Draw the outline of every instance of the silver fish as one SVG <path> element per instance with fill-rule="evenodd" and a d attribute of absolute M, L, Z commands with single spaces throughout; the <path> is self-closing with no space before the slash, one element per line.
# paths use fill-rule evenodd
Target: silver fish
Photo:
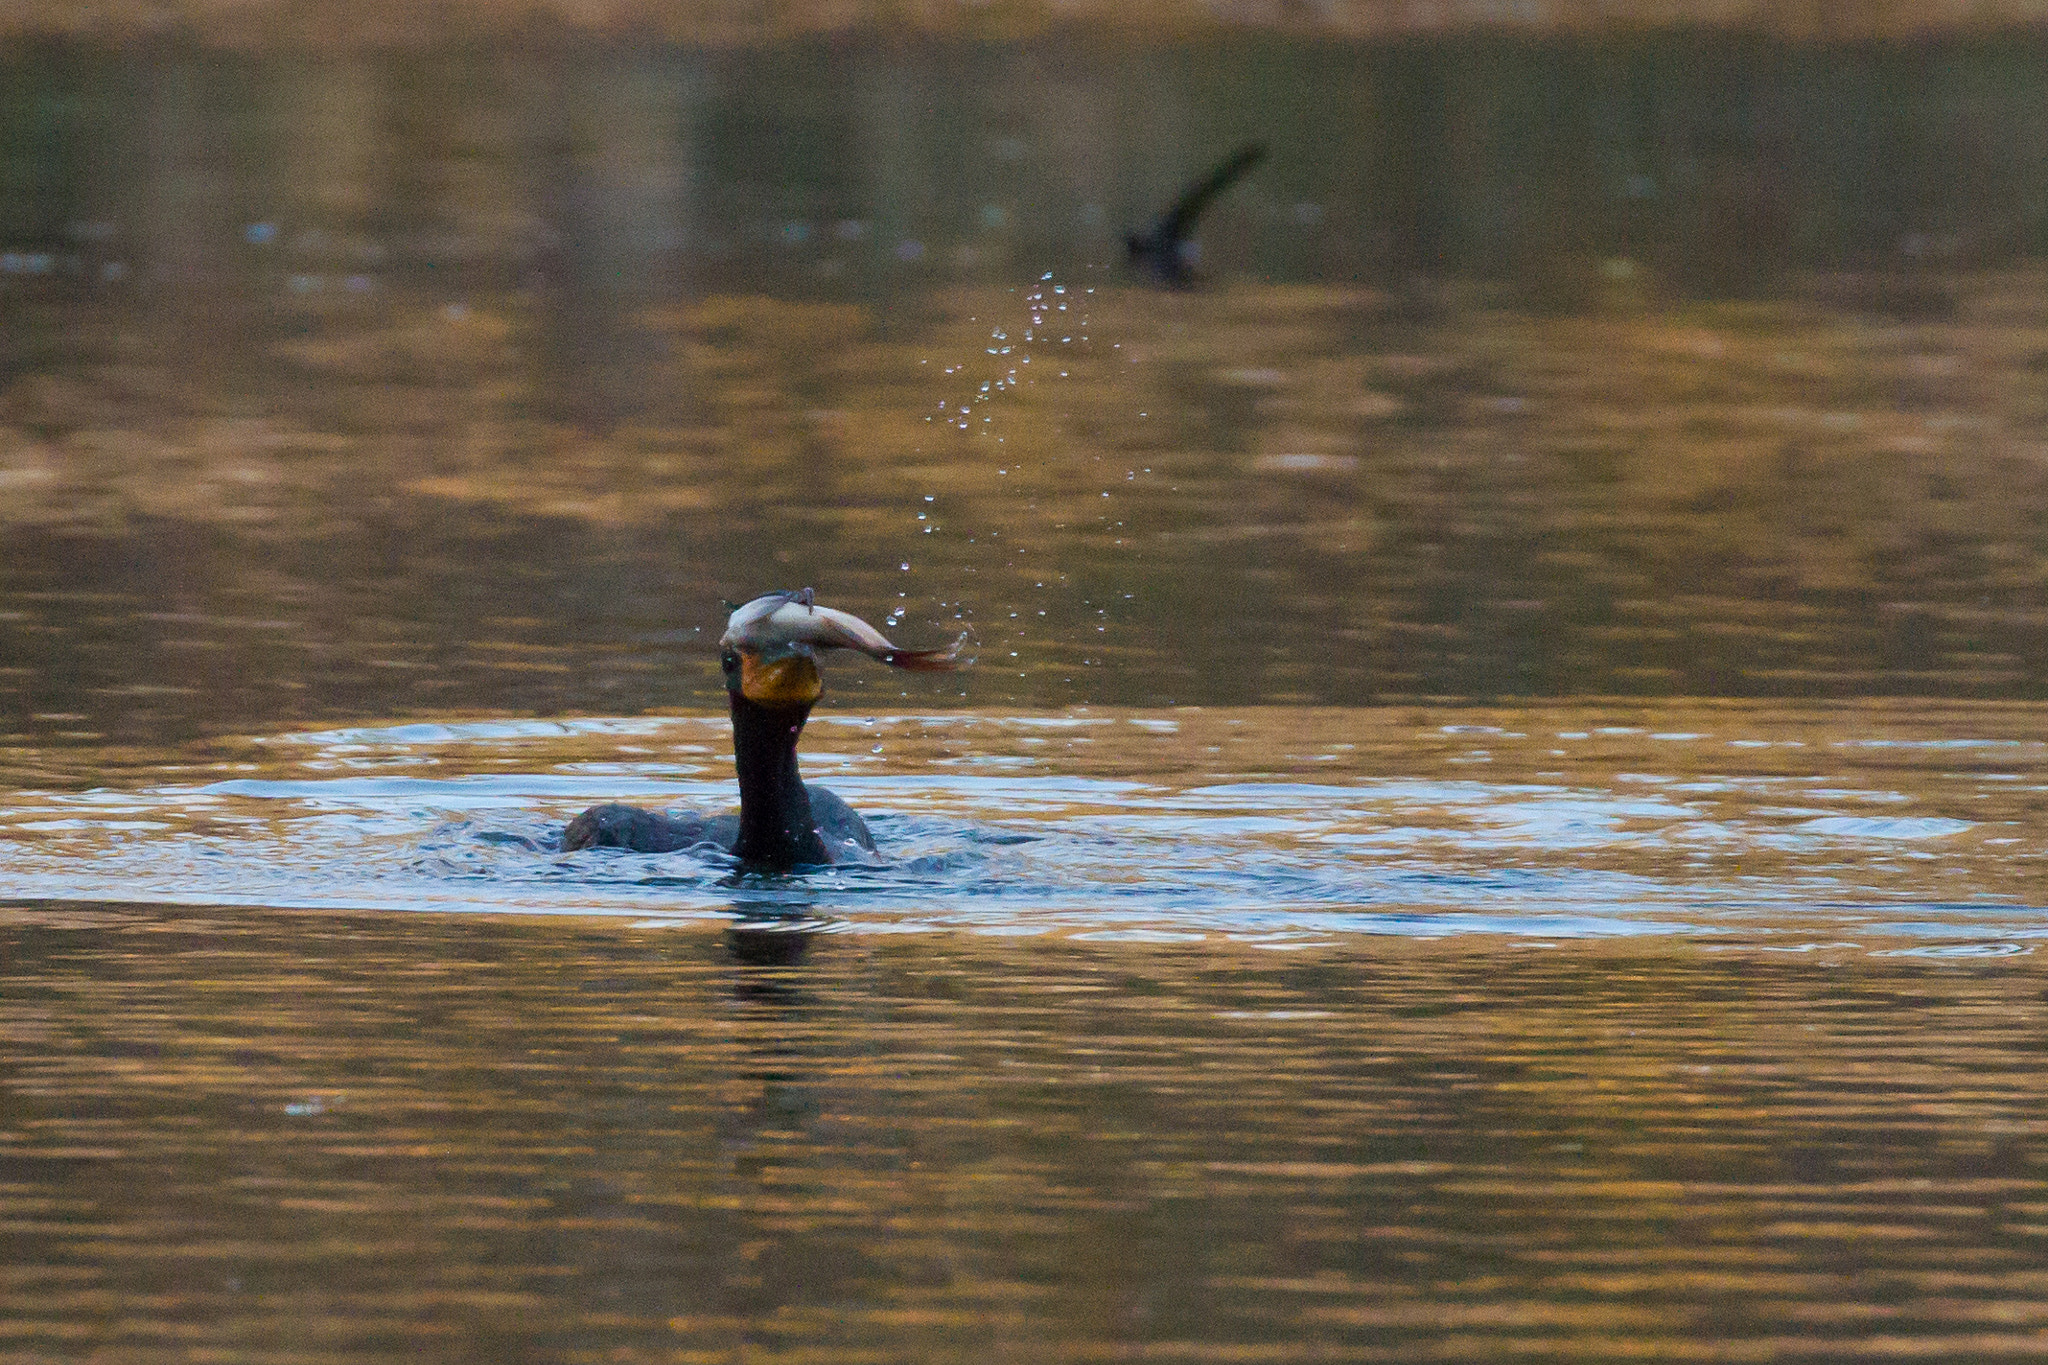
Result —
<path fill-rule="evenodd" d="M 719 647 L 743 651 L 767 660 L 832 648 L 853 649 L 890 666 L 915 671 L 947 671 L 972 661 L 960 657 L 971 633 L 963 632 L 948 648 L 916 651 L 898 648 L 874 626 L 849 613 L 815 604 L 813 588 L 782 591 L 762 595 L 733 610 Z"/>

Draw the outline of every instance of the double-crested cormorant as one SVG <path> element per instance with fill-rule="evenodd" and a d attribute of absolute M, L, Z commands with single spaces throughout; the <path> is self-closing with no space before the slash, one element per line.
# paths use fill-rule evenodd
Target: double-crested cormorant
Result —
<path fill-rule="evenodd" d="M 840 647 L 856 650 L 891 666 L 916 671 L 944 671 L 959 666 L 958 652 L 966 636 L 945 650 L 900 650 L 872 625 L 848 613 L 815 604 L 812 589 L 763 595 L 734 610 L 720 642 L 721 663 L 729 696 L 740 797 L 738 813 L 714 817 L 656 812 L 616 803 L 593 806 L 570 822 L 562 839 L 564 852 L 602 846 L 661 853 L 710 843 L 753 867 L 777 868 L 855 860 L 876 850 L 865 820 L 837 795 L 801 781 L 796 758 L 797 740 L 822 688 L 816 652 Z"/>
<path fill-rule="evenodd" d="M 1258 164 L 1267 155 L 1264 145 L 1252 142 L 1236 150 L 1203 178 L 1189 186 L 1149 230 L 1125 236 L 1130 266 L 1158 284 L 1173 288 L 1185 288 L 1195 282 L 1193 263 L 1196 255 L 1191 237 L 1197 219 L 1216 196 Z"/>

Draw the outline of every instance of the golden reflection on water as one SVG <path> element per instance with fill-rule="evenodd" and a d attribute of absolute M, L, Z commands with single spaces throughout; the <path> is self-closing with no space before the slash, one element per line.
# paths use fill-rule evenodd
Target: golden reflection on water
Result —
<path fill-rule="evenodd" d="M 558 1359 L 1501 1359 L 2003 1358 L 2038 1351 L 2047 1319 L 2039 973 L 2025 961 L 1937 964 L 1823 951 L 1795 958 L 1690 949 L 1372 941 L 1301 954 L 924 935 L 916 941 L 495 920 L 77 908 L 4 911 L 7 1104 L 0 1211 L 10 1230 L 8 1348 L 28 1360 L 92 1349 L 139 1362 L 219 1353 L 274 1360 L 468 1359 L 538 1350 Z"/>
<path fill-rule="evenodd" d="M 64 303 L 81 357 L 13 384 L 0 428 L 12 648 L 26 715 L 84 716 L 80 731 L 241 730 L 257 717 L 380 716 L 489 696 L 494 709 L 605 715 L 716 699 L 702 641 L 723 597 L 803 583 L 913 634 L 974 625 L 982 661 L 963 698 L 979 705 L 1292 703 L 1551 694 L 2036 695 L 2042 686 L 2041 519 L 2039 356 L 2048 353 L 2048 297 L 2038 270 L 1951 278 L 1955 311 L 1917 320 L 1853 312 L 1799 294 L 1776 302 L 1620 304 L 1570 316 L 1536 315 L 1451 289 L 1426 307 L 1370 291 L 1241 283 L 1206 294 L 1157 295 L 1089 277 L 908 295 L 890 306 L 723 296 L 637 315 L 632 411 L 597 426 L 552 415 L 581 372 L 543 359 L 546 294 L 274 302 L 237 324 L 256 343 L 225 369 L 185 371 L 187 325 L 154 326 L 127 306 Z"/>

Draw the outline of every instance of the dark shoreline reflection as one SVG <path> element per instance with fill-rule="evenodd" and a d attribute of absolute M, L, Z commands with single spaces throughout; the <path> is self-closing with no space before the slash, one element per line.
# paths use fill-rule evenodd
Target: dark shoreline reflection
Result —
<path fill-rule="evenodd" d="M 1542 39 L 1463 35 L 1377 45 L 1258 36 L 1166 48 L 1106 51 L 1082 40 L 909 46 L 859 40 L 720 50 L 633 43 L 446 47 L 317 63 L 169 44 L 120 51 L 52 41 L 0 50 L 0 73 L 20 97 L 0 109 L 0 231 L 10 288 L 58 280 L 134 288 L 195 281 L 263 283 L 309 298 L 428 277 L 482 290 L 536 282 L 578 307 L 751 287 L 880 303 L 940 280 L 1018 281 L 1117 263 L 1123 237 L 1198 169 L 1250 134 L 1272 143 L 1274 159 L 1206 223 L 1209 263 L 1276 282 L 1393 284 L 1412 276 L 1518 280 L 1555 302 L 1591 302 L 1603 260 L 1625 259 L 1718 296 L 1772 289 L 1787 269 L 1987 265 L 2042 249 L 2041 168 L 2026 131 L 2040 127 L 2048 44 L 2029 33 L 1934 37 L 1915 44 L 1795 42 L 1698 31 Z"/>

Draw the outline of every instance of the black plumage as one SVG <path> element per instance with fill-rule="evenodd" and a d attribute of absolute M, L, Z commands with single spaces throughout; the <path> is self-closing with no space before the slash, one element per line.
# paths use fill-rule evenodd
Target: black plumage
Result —
<path fill-rule="evenodd" d="M 1218 195 L 1257 166 L 1267 156 L 1265 145 L 1254 142 L 1237 149 L 1202 178 L 1187 187 L 1172 206 L 1145 232 L 1126 235 L 1128 260 L 1131 267 L 1155 283 L 1171 288 L 1184 288 L 1195 282 L 1192 234 L 1198 218 Z"/>

